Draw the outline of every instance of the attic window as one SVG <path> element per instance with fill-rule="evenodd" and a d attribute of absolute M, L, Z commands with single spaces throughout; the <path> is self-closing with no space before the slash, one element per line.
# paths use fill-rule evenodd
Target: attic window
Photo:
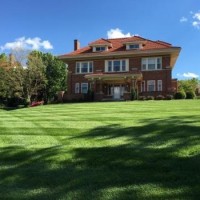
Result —
<path fill-rule="evenodd" d="M 127 49 L 139 49 L 140 48 L 139 44 L 129 44 L 129 48 Z"/>
<path fill-rule="evenodd" d="M 104 46 L 98 46 L 97 48 L 96 46 L 96 51 L 105 51 L 106 49 L 106 47 Z"/>
<path fill-rule="evenodd" d="M 93 46 L 93 52 L 96 52 L 107 51 L 108 47 L 106 46 Z"/>

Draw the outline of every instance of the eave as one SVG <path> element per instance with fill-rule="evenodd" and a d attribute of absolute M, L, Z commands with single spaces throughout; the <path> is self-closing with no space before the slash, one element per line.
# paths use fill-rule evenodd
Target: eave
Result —
<path fill-rule="evenodd" d="M 145 50 L 133 50 L 123 51 L 107 52 L 103 52 L 87 53 L 75 55 L 62 55 L 57 57 L 65 62 L 71 61 L 75 61 L 80 60 L 78 61 L 89 59 L 103 59 L 101 58 L 109 59 L 113 59 L 122 58 L 126 57 L 127 58 L 135 56 L 141 56 L 145 57 L 150 56 L 157 56 L 170 55 L 171 59 L 170 60 L 170 67 L 173 67 L 181 50 L 181 48 L 179 47 L 172 47 L 168 48 L 157 49 Z"/>

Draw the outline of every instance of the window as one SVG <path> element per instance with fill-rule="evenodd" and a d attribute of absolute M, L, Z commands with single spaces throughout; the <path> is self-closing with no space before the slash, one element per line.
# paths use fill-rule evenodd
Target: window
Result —
<path fill-rule="evenodd" d="M 96 51 L 105 51 L 106 49 L 106 47 L 104 46 L 98 46 L 100 47 L 96 47 Z"/>
<path fill-rule="evenodd" d="M 106 45 L 102 46 L 94 46 L 92 47 L 92 51 L 95 52 L 107 51 L 108 50 L 108 46 L 104 46 Z"/>
<path fill-rule="evenodd" d="M 162 91 L 162 80 L 158 80 L 157 83 L 157 91 Z"/>
<path fill-rule="evenodd" d="M 161 58 L 157 58 L 157 69 L 161 69 L 162 67 Z"/>
<path fill-rule="evenodd" d="M 162 69 L 162 61 L 161 57 L 152 57 L 150 58 L 142 58 L 142 64 L 141 69 L 144 70 L 158 70 Z"/>
<path fill-rule="evenodd" d="M 118 61 L 114 61 L 113 64 L 113 71 L 118 72 L 116 71 L 120 71 L 120 67 L 121 63 L 118 59 Z M 122 70 L 121 69 L 121 71 L 122 71 Z"/>
<path fill-rule="evenodd" d="M 147 83 L 147 90 L 148 92 L 152 92 L 155 91 L 155 80 L 148 80 Z"/>
<path fill-rule="evenodd" d="M 153 58 L 149 58 L 148 61 L 148 65 L 147 63 L 148 67 L 147 65 L 148 69 L 149 70 L 155 70 L 156 68 L 156 60 Z"/>
<path fill-rule="evenodd" d="M 141 84 L 141 92 L 145 92 L 145 81 L 142 81 Z"/>
<path fill-rule="evenodd" d="M 139 49 L 139 44 L 130 44 L 129 47 L 129 49 Z"/>
<path fill-rule="evenodd" d="M 79 89 L 80 85 L 81 84 L 77 83 L 75 85 L 75 93 L 78 94 L 79 93 Z"/>
<path fill-rule="evenodd" d="M 81 93 L 83 94 L 87 94 L 88 90 L 88 83 L 81 83 Z"/>
<path fill-rule="evenodd" d="M 127 59 L 125 60 L 113 60 L 105 61 L 105 72 L 123 72 L 128 71 L 128 61 Z"/>
<path fill-rule="evenodd" d="M 124 60 L 122 60 L 122 71 L 126 71 L 126 61 Z"/>
<path fill-rule="evenodd" d="M 77 62 L 76 65 L 76 72 L 77 74 L 84 73 L 92 73 L 93 71 L 93 62 Z"/>
<path fill-rule="evenodd" d="M 112 70 L 112 61 L 108 61 L 108 72 L 111 72 Z"/>

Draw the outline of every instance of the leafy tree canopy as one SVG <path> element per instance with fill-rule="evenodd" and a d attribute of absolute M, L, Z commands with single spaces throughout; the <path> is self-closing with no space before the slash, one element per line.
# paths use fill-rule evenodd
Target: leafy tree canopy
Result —
<path fill-rule="evenodd" d="M 36 55 L 40 57 L 46 67 L 46 74 L 47 82 L 45 92 L 46 101 L 48 101 L 52 99 L 55 95 L 57 91 L 61 91 L 66 89 L 66 68 L 65 64 L 56 57 L 49 53 L 43 53 L 38 51 L 34 51 L 30 54 L 32 55 Z"/>
<path fill-rule="evenodd" d="M 199 80 L 194 78 L 193 79 L 183 80 L 179 80 L 178 83 L 178 87 L 179 91 L 191 92 L 191 91 L 195 92 L 199 84 Z"/>

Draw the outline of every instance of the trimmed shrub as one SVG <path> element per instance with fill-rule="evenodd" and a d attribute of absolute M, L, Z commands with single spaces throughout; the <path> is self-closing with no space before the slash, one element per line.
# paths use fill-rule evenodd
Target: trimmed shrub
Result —
<path fill-rule="evenodd" d="M 131 100 L 136 100 L 138 98 L 137 95 L 137 91 L 133 89 L 131 89 Z"/>
<path fill-rule="evenodd" d="M 186 97 L 186 93 L 184 91 L 180 91 L 176 93 L 175 92 L 174 98 L 177 99 L 185 99 Z"/>
<path fill-rule="evenodd" d="M 166 98 L 162 95 L 158 95 L 155 99 L 156 100 L 164 100 Z"/>
<path fill-rule="evenodd" d="M 196 99 L 200 99 L 200 96 L 196 96 Z"/>
<path fill-rule="evenodd" d="M 187 92 L 186 93 L 186 99 L 193 99 L 197 96 L 196 95 L 193 91 L 189 91 Z"/>
<path fill-rule="evenodd" d="M 154 100 L 154 97 L 152 96 L 147 96 L 146 100 Z"/>
<path fill-rule="evenodd" d="M 172 100 L 173 99 L 173 95 L 166 95 L 166 98 L 164 99 L 168 100 Z"/>
<path fill-rule="evenodd" d="M 144 96 L 139 96 L 138 100 L 146 100 L 146 97 Z"/>

